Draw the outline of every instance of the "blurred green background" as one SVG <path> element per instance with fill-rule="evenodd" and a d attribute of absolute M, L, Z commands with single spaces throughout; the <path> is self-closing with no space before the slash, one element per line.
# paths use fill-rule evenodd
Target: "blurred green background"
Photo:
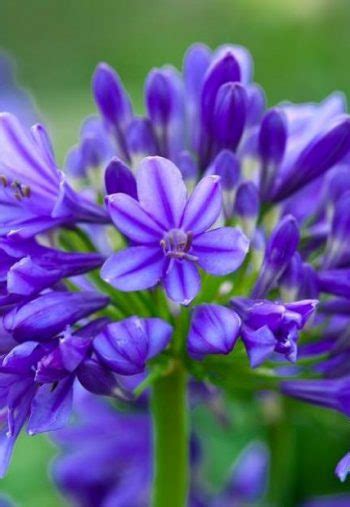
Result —
<path fill-rule="evenodd" d="M 213 47 L 225 42 L 239 43 L 248 47 L 255 58 L 255 79 L 265 88 L 270 105 L 287 98 L 295 101 L 320 100 L 335 89 L 350 92 L 349 56 L 350 52 L 350 2 L 345 0 L 70 0 L 0 0 L 0 46 L 14 56 L 18 64 L 20 82 L 31 91 L 52 132 L 59 160 L 63 161 L 65 151 L 76 142 L 79 126 L 83 117 L 95 110 L 89 91 L 91 76 L 97 61 L 105 60 L 118 70 L 136 103 L 138 109 L 142 110 L 142 91 L 144 78 L 149 68 L 168 62 L 180 67 L 185 49 L 193 42 L 202 41 Z M 283 499 L 283 506 L 292 505 L 309 495 L 349 490 L 349 486 L 339 484 L 333 477 L 333 466 L 350 445 L 350 427 L 343 417 L 315 408 L 291 404 L 290 417 L 293 433 L 283 436 L 287 448 L 294 449 L 294 474 L 288 489 L 289 478 L 281 472 L 275 481 L 282 481 L 281 489 L 288 492 L 288 499 Z M 47 462 L 54 453 L 53 447 L 42 437 L 23 437 L 18 444 L 9 474 L 0 484 L 0 491 L 6 491 L 23 507 L 52 507 L 64 505 L 50 484 L 46 470 Z M 219 435 L 205 416 L 196 413 L 195 417 L 202 434 L 206 435 L 212 457 L 207 475 L 217 475 L 221 462 L 226 462 L 235 448 L 235 434 Z M 288 470 L 289 460 L 288 456 L 283 459 Z M 254 420 L 249 429 L 254 433 Z M 243 417 L 243 428 L 247 426 Z"/>

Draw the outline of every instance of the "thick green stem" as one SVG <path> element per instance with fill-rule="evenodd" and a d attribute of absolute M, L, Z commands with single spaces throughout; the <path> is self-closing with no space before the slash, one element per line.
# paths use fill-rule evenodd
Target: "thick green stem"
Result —
<path fill-rule="evenodd" d="M 171 372 L 155 381 L 153 385 L 152 400 L 152 409 L 154 433 L 154 473 L 152 507 L 186 507 L 189 482 L 189 444 L 188 413 L 186 387 L 187 383 L 186 373 L 180 363 L 176 362 Z"/>

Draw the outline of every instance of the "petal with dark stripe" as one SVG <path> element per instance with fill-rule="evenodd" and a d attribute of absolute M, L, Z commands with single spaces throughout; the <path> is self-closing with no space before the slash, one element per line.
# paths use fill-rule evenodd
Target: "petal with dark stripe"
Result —
<path fill-rule="evenodd" d="M 113 255 L 106 261 L 101 270 L 101 276 L 106 282 L 123 291 L 132 291 L 141 290 L 152 287 L 158 283 L 162 276 L 164 261 L 164 255 L 159 247 L 136 246 L 124 250 Z"/>
<path fill-rule="evenodd" d="M 248 251 L 249 245 L 249 241 L 239 228 L 227 227 L 223 227 L 202 234 L 194 239 L 192 246 L 193 246 L 191 253 L 199 258 L 198 263 L 205 271 L 214 275 L 225 275 L 236 270 L 242 263 Z"/>
<path fill-rule="evenodd" d="M 177 303 L 187 305 L 192 301 L 197 294 L 200 288 L 200 276 L 197 267 L 191 262 L 184 260 L 182 261 L 176 259 L 167 274 L 164 281 L 165 287 L 168 297 Z"/>
<path fill-rule="evenodd" d="M 138 197 L 141 205 L 149 214 L 163 226 L 167 228 L 174 228 L 179 226 L 182 216 L 186 201 L 187 194 L 180 170 L 170 161 L 161 157 L 147 157 L 141 162 L 136 176 Z"/>
<path fill-rule="evenodd" d="M 202 179 L 195 188 L 186 206 L 182 223 L 182 228 L 195 234 L 199 234 L 207 230 L 218 218 L 222 209 L 222 195 L 220 181 L 220 177 L 213 174 Z"/>
<path fill-rule="evenodd" d="M 163 235 L 162 229 L 140 205 L 137 201 L 128 195 L 121 193 L 109 195 L 106 199 L 108 211 L 114 223 L 118 229 L 130 239 L 135 242 L 144 244 L 151 243 L 158 243 Z"/>

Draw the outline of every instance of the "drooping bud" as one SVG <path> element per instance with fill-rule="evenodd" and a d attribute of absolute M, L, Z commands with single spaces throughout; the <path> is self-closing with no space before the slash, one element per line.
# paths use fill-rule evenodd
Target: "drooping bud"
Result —
<path fill-rule="evenodd" d="M 227 354 L 232 351 L 238 338 L 240 329 L 241 322 L 239 317 L 233 310 L 217 305 L 200 305 L 194 308 L 188 339 L 188 350 L 190 355 L 196 359 L 202 359 L 209 354 Z"/>

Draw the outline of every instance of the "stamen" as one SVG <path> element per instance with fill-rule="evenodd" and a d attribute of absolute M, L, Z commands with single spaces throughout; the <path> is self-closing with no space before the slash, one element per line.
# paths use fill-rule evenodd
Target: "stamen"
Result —
<path fill-rule="evenodd" d="M 0 175 L 0 182 L 3 186 L 5 189 L 8 185 L 8 178 L 7 180 L 6 176 L 2 175 Z"/>

